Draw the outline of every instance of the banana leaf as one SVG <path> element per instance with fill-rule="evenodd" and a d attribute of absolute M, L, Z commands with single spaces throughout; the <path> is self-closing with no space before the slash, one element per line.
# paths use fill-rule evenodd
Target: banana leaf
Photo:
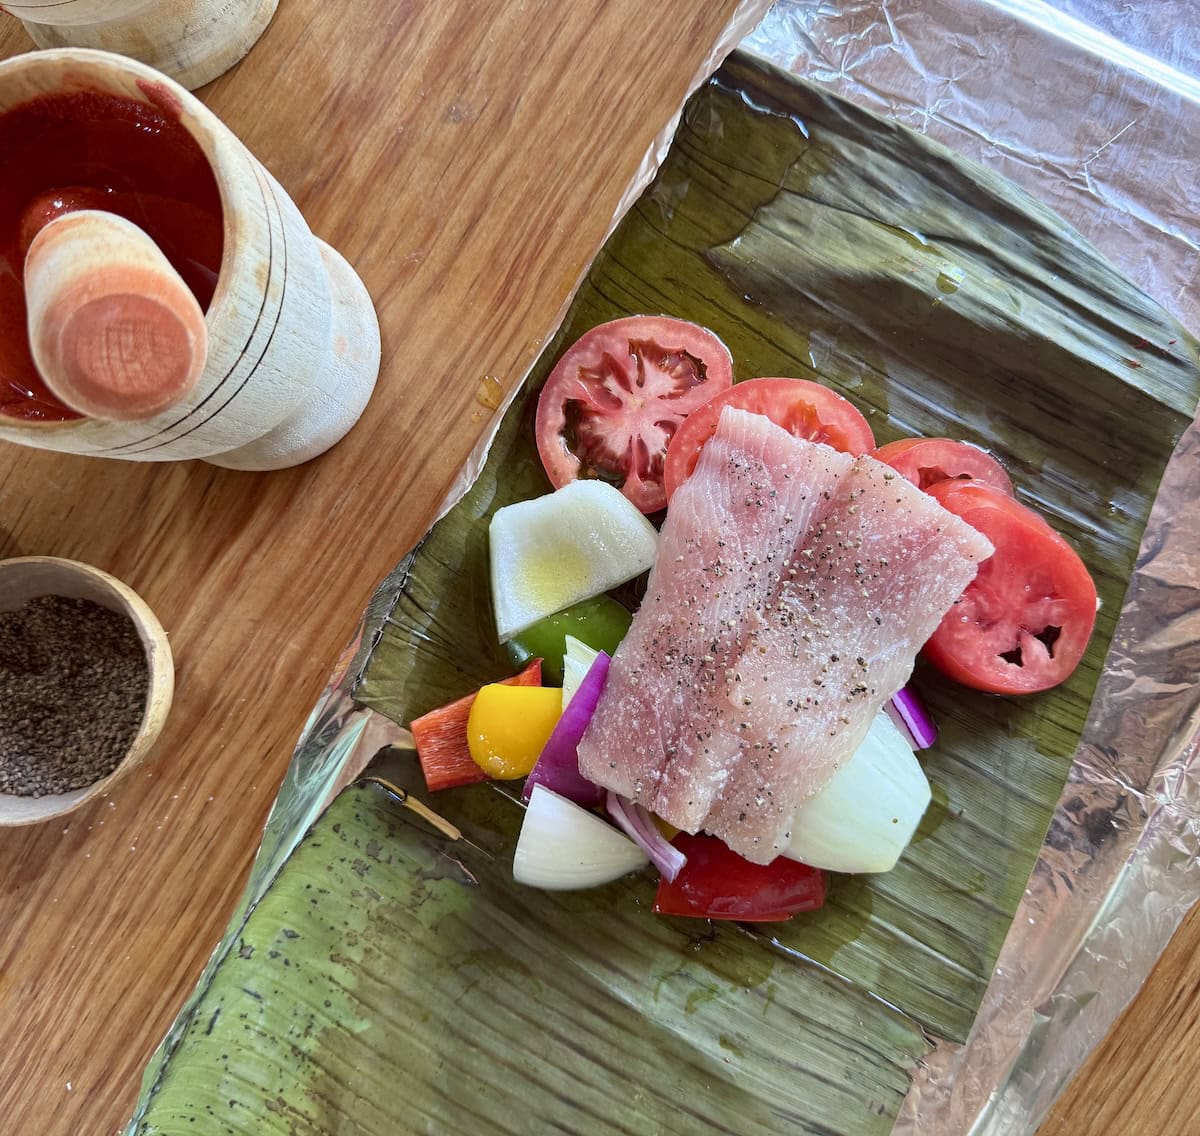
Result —
<path fill-rule="evenodd" d="M 925 1048 L 917 1025 L 819 969 L 793 965 L 749 939 L 713 935 L 707 927 L 646 917 L 647 881 L 626 880 L 597 893 L 548 893 L 512 886 L 508 848 L 520 810 L 495 791 L 458 795 L 456 813 L 471 843 L 447 843 L 369 784 L 343 792 L 309 833 L 247 923 L 205 994 L 155 1093 L 141 1133 L 244 1132 L 259 1136 L 345 1133 L 616 1133 L 647 1134 L 822 1132 L 884 1133 L 907 1087 L 907 1070 Z M 811 1110 L 842 1119 L 836 1128 L 809 1125 Z M 845 1049 L 843 1038 L 870 1032 L 869 1047 Z M 837 1053 L 836 1075 L 829 1075 L 829 1051 Z"/>
<path fill-rule="evenodd" d="M 660 174 L 605 244 L 556 338 L 505 415 L 476 482 L 394 573 L 354 698 L 402 724 L 514 669 L 495 639 L 488 590 L 486 525 L 497 507 L 547 491 L 532 439 L 537 390 L 563 348 L 590 326 L 620 315 L 661 311 L 709 326 L 731 346 L 740 378 L 775 374 L 815 378 L 838 389 L 866 412 L 880 442 L 915 433 L 967 438 L 1003 459 L 1022 494 L 1077 546 L 1096 579 L 1102 605 L 1085 662 L 1062 688 L 1030 698 L 998 698 L 960 689 L 919 668 L 916 680 L 942 730 L 925 760 L 936 798 L 917 839 L 891 874 L 836 879 L 824 910 L 767 928 L 668 921 L 649 914 L 653 881 L 636 876 L 597 892 L 556 896 L 515 886 L 510 867 L 520 807 L 487 785 L 439 794 L 433 806 L 465 834 L 450 845 L 371 785 L 347 789 L 319 819 L 245 920 L 199 994 L 177 1046 L 148 1087 L 138 1133 L 285 1132 L 887 1133 L 930 1038 L 965 1039 L 1071 766 L 1161 473 L 1200 396 L 1196 341 L 1053 214 L 1004 180 L 911 132 L 738 54 L 692 98 Z M 389 775 L 402 787 L 421 793 L 412 755 L 398 757 Z"/>

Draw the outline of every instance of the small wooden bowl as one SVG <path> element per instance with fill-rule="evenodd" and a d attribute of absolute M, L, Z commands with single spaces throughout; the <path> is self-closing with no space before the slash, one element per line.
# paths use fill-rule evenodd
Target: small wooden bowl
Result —
<path fill-rule="evenodd" d="M 141 724 L 127 752 L 113 771 L 91 785 L 65 793 L 34 798 L 0 793 L 0 828 L 34 824 L 64 816 L 110 788 L 139 765 L 154 744 L 168 715 L 174 688 L 174 669 L 171 651 L 164 630 L 146 603 L 129 587 L 103 571 L 83 563 L 59 558 L 38 556 L 0 560 L 0 611 L 14 610 L 35 597 L 52 594 L 89 600 L 132 619 L 144 648 L 149 672 L 149 683 Z"/>

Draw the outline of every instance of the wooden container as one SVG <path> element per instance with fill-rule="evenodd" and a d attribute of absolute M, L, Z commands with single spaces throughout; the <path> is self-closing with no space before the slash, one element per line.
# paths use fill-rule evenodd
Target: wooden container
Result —
<path fill-rule="evenodd" d="M 8 0 L 2 7 L 19 18 L 34 42 L 41 48 L 76 47 L 94 48 L 131 56 L 166 74 L 191 90 L 218 77 L 240 60 L 263 34 L 274 14 L 279 0 Z"/>
<path fill-rule="evenodd" d="M 66 49 L 17 56 L 0 64 L 0 113 L 44 94 L 100 91 L 151 104 L 180 122 L 202 150 L 214 173 L 221 200 L 224 245 L 215 294 L 205 313 L 206 337 L 204 370 L 179 401 L 150 416 L 124 421 L 96 418 L 35 422 L 0 416 L 0 439 L 45 449 L 145 462 L 201 458 L 221 466 L 250 470 L 282 468 L 308 460 L 337 442 L 354 425 L 368 401 L 378 373 L 380 350 L 378 322 L 368 294 L 354 271 L 337 253 L 314 237 L 285 191 L 213 113 L 180 86 L 137 61 L 98 51 Z"/>
<path fill-rule="evenodd" d="M 150 677 L 141 725 L 127 752 L 112 773 L 90 785 L 65 793 L 32 798 L 0 793 L 0 828 L 38 823 L 66 815 L 112 787 L 138 766 L 150 751 L 165 722 L 172 700 L 174 688 L 174 664 L 165 632 L 148 606 L 131 588 L 101 570 L 80 562 L 50 557 L 27 557 L 0 561 L 0 611 L 10 611 L 39 596 L 54 595 L 86 599 L 131 618 L 145 650 Z"/>

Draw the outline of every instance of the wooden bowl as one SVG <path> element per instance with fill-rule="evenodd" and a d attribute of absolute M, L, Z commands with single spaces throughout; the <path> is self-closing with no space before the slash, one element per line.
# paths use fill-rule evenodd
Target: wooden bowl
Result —
<path fill-rule="evenodd" d="M 4 8 L 20 20 L 38 48 L 80 47 L 101 49 L 134 57 L 165 73 L 190 90 L 212 81 L 243 58 L 266 30 L 277 8 L 278 0 L 7 0 Z"/>
<path fill-rule="evenodd" d="M 35 597 L 52 594 L 89 600 L 132 619 L 144 648 L 149 672 L 149 683 L 140 726 L 125 755 L 111 773 L 88 786 L 63 793 L 34 798 L 0 793 L 0 827 L 12 827 L 37 823 L 64 816 L 109 789 L 138 766 L 151 749 L 167 717 L 174 690 L 174 666 L 166 634 L 150 608 L 132 589 L 103 571 L 86 564 L 66 559 L 38 556 L 0 560 L 0 611 L 14 610 Z"/>
<path fill-rule="evenodd" d="M 109 95 L 136 102 L 180 124 L 206 159 L 221 199 L 223 250 L 216 290 L 205 314 L 207 344 L 201 376 L 178 401 L 148 417 L 119 421 L 106 418 L 39 420 L 0 416 L 0 440 L 66 452 L 137 461 L 171 461 L 199 458 L 237 470 L 271 470 L 298 464 L 327 451 L 353 427 L 368 402 L 379 372 L 381 353 L 379 326 L 373 304 L 360 278 L 337 252 L 315 238 L 290 197 L 237 138 L 201 101 L 160 73 L 136 61 L 105 52 L 71 48 L 27 53 L 0 62 L 0 114 L 43 97 Z"/>

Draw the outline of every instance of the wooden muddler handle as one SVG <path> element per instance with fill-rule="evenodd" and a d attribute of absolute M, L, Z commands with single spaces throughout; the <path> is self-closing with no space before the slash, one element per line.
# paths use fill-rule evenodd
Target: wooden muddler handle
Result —
<path fill-rule="evenodd" d="M 62 215 L 45 225 L 30 244 L 24 268 L 29 337 L 34 361 L 47 386 L 66 406 L 84 415 L 113 420 L 150 418 L 185 396 L 200 378 L 207 355 L 207 326 L 198 301 L 152 239 L 130 221 L 105 211 L 87 210 Z"/>

